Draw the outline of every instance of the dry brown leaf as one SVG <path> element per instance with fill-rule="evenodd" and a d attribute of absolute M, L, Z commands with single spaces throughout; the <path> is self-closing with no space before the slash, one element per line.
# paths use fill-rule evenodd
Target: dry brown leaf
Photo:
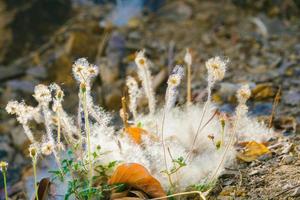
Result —
<path fill-rule="evenodd" d="M 166 195 L 159 181 L 153 177 L 151 175 L 146 168 L 139 164 L 135 163 L 128 163 L 118 166 L 117 168 L 113 174 L 109 181 L 109 184 L 123 183 L 127 184 L 132 187 L 140 190 L 144 192 L 150 196 L 155 198 L 157 197 L 161 197 L 166 196 Z"/>
<path fill-rule="evenodd" d="M 141 144 L 142 140 L 142 135 L 146 135 L 148 134 L 147 131 L 141 128 L 137 127 L 128 127 L 124 129 L 126 130 L 125 131 L 132 140 L 137 144 Z"/>
<path fill-rule="evenodd" d="M 47 200 L 49 196 L 50 186 L 51 185 L 50 178 L 45 178 L 41 179 L 41 180 L 38 185 L 38 199 L 41 200 Z M 35 200 L 36 200 L 35 196 L 34 199 Z"/>
<path fill-rule="evenodd" d="M 271 152 L 269 150 L 263 143 L 258 143 L 254 141 L 251 141 L 249 142 L 241 144 L 246 146 L 245 147 L 244 151 L 237 154 L 237 158 L 246 162 L 250 162 L 257 159 L 260 156 Z"/>
<path fill-rule="evenodd" d="M 125 131 L 132 140 L 137 144 L 141 144 L 142 142 L 142 136 L 145 135 L 149 136 L 153 141 L 158 141 L 158 137 L 155 135 L 148 132 L 144 129 L 138 127 L 134 127 L 133 126 L 125 128 Z"/>

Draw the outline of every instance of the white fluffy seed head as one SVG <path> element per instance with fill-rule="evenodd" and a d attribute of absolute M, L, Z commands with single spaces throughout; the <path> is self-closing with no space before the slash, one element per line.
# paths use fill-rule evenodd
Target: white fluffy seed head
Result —
<path fill-rule="evenodd" d="M 9 101 L 7 105 L 6 104 L 6 109 L 7 113 L 12 114 L 16 114 L 20 112 L 20 103 L 16 101 Z"/>
<path fill-rule="evenodd" d="M 42 144 L 41 149 L 42 154 L 46 155 L 50 155 L 54 150 L 54 146 L 53 142 L 49 141 L 50 142 L 46 142 Z"/>
<path fill-rule="evenodd" d="M 238 90 L 236 95 L 239 102 L 239 103 L 243 103 L 243 104 L 249 99 L 251 95 L 251 91 L 248 84 L 245 84 Z"/>
<path fill-rule="evenodd" d="M 207 61 L 206 60 L 206 64 L 205 64 L 208 71 L 208 78 L 211 79 L 209 80 L 214 82 L 216 81 L 220 81 L 224 78 L 227 66 L 228 60 L 225 60 L 219 57 L 219 56 L 215 56 L 217 57 L 211 58 Z"/>
<path fill-rule="evenodd" d="M 193 65 L 192 64 L 192 56 L 189 48 L 187 48 L 186 51 L 186 53 L 184 57 L 184 62 L 189 66 Z"/>
<path fill-rule="evenodd" d="M 48 103 L 52 100 L 51 95 L 51 93 L 48 87 L 48 86 L 42 84 L 38 84 L 40 85 L 35 86 L 34 93 L 34 97 L 38 102 L 42 104 L 46 104 Z"/>
<path fill-rule="evenodd" d="M 98 75 L 99 71 L 98 67 L 89 63 L 86 58 L 79 58 L 81 59 L 77 59 L 73 65 L 72 69 L 73 73 L 74 76 L 77 81 L 81 83 L 84 82 L 88 82 L 93 78 Z"/>
<path fill-rule="evenodd" d="M 17 119 L 21 124 L 26 123 L 27 123 L 27 121 L 34 117 L 33 115 L 35 111 L 33 107 L 29 106 L 27 106 L 24 102 L 10 101 L 9 101 L 6 107 L 6 111 L 10 114 L 14 114 L 17 115 Z"/>

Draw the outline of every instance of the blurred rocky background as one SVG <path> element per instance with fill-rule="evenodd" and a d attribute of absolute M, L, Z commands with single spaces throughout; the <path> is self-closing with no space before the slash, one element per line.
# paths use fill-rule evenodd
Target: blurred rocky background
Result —
<path fill-rule="evenodd" d="M 135 52 L 144 48 L 154 64 L 152 70 L 155 89 L 160 96 L 158 104 L 162 103 L 167 75 L 175 64 L 182 64 L 186 48 L 191 48 L 193 56 L 193 101 L 201 101 L 205 96 L 204 89 L 206 85 L 206 70 L 204 64 L 205 60 L 216 55 L 228 57 L 231 61 L 225 80 L 215 88 L 213 98 L 223 111 L 232 112 L 235 105 L 235 92 L 241 83 L 246 82 L 250 84 L 253 94 L 250 104 L 251 115 L 266 118 L 270 116 L 275 95 L 281 87 L 281 100 L 276 110 L 274 125 L 276 129 L 282 130 L 283 141 L 298 145 L 300 140 L 297 132 L 300 116 L 300 0 L 217 0 L 213 1 L 195 0 L 120 0 L 116 1 L 98 0 L 0 0 L 0 131 L 0 160 L 9 161 L 8 183 L 10 195 L 22 199 L 24 178 L 30 174 L 30 163 L 25 150 L 28 145 L 28 141 L 22 129 L 13 117 L 7 115 L 4 109 L 7 102 L 12 99 L 23 100 L 32 105 L 36 103 L 32 97 L 34 86 L 39 83 L 48 84 L 54 82 L 59 83 L 66 92 L 65 107 L 70 113 L 75 113 L 77 104 L 77 89 L 71 74 L 72 63 L 78 58 L 85 57 L 91 62 L 99 65 L 101 73 L 94 83 L 93 94 L 99 105 L 110 111 L 118 113 L 121 97 L 124 93 L 124 82 L 127 75 L 136 76 L 134 60 Z M 177 104 L 185 103 L 185 86 L 182 85 L 182 94 Z M 0 199 L 3 199 L 2 178 L 0 184 Z M 300 171 L 299 167 L 292 165 L 291 168 Z M 235 185 L 234 181 L 228 185 Z M 252 194 L 257 192 L 253 189 Z"/>

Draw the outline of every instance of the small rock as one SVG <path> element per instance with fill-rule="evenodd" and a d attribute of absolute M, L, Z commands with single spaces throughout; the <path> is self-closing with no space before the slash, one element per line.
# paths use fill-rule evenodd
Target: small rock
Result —
<path fill-rule="evenodd" d="M 295 189 L 291 195 L 293 197 L 300 197 L 300 187 L 299 187 Z"/>
<path fill-rule="evenodd" d="M 282 162 L 287 165 L 292 164 L 294 160 L 295 160 L 293 156 L 288 155 L 286 156 L 282 159 Z"/>
<path fill-rule="evenodd" d="M 36 78 L 40 78 L 43 79 L 47 77 L 47 69 L 46 71 L 45 67 L 39 66 L 38 67 L 34 67 L 27 70 L 26 73 L 26 74 L 31 75 Z"/>
<path fill-rule="evenodd" d="M 266 161 L 272 158 L 272 154 L 271 153 L 267 153 L 267 154 L 262 155 L 259 157 L 258 158 L 259 161 Z"/>
<path fill-rule="evenodd" d="M 260 174 L 260 170 L 254 170 L 249 173 L 250 176 Z"/>
<path fill-rule="evenodd" d="M 284 95 L 283 99 L 285 103 L 290 105 L 295 106 L 299 104 L 300 100 L 300 92 L 294 91 L 289 91 L 288 93 Z"/>
<path fill-rule="evenodd" d="M 27 93 L 33 93 L 35 85 L 36 85 L 36 81 L 19 80 L 12 80 L 7 82 L 7 87 L 11 88 L 13 90 L 17 90 Z"/>
<path fill-rule="evenodd" d="M 21 126 L 17 126 L 16 128 L 11 129 L 10 133 L 11 133 L 12 138 L 12 142 L 16 147 L 20 147 L 21 148 L 24 144 L 24 143 L 28 141 L 28 139 L 26 135 L 27 134 L 24 134 L 23 128 Z"/>
<path fill-rule="evenodd" d="M 290 152 L 293 146 L 293 144 L 287 144 L 286 146 L 285 144 L 283 151 L 282 149 L 282 154 L 286 154 Z"/>

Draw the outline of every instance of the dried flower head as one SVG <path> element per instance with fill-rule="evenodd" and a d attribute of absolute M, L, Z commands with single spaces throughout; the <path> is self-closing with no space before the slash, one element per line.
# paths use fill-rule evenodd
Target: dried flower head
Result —
<path fill-rule="evenodd" d="M 221 58 L 217 56 L 218 57 L 210 58 L 207 62 L 206 60 L 206 64 L 205 64 L 208 71 L 208 78 L 211 79 L 209 80 L 214 82 L 216 81 L 220 81 L 224 78 L 227 66 L 228 60 L 221 59 Z"/>
<path fill-rule="evenodd" d="M 17 119 L 21 124 L 25 123 L 33 117 L 32 115 L 34 111 L 34 108 L 30 106 L 27 106 L 24 102 L 10 101 L 9 101 L 6 107 L 6 111 L 10 114 L 14 114 L 17 115 Z"/>
<path fill-rule="evenodd" d="M 173 107 L 176 101 L 176 100 L 178 93 L 177 88 L 179 85 L 184 74 L 184 69 L 182 66 L 178 65 L 176 65 L 173 70 L 171 75 L 170 75 L 167 84 L 168 82 L 168 85 L 165 98 L 166 104 L 165 102 L 165 107 L 167 110 Z"/>
<path fill-rule="evenodd" d="M 49 142 L 51 141 L 47 142 L 46 142 L 42 144 L 41 149 L 42 154 L 46 155 L 50 155 L 54 150 L 54 146 L 53 142 Z"/>
<path fill-rule="evenodd" d="M 20 112 L 20 103 L 16 101 L 9 101 L 6 107 L 6 109 L 7 113 L 12 114 L 16 114 Z"/>
<path fill-rule="evenodd" d="M 244 103 L 249 99 L 251 95 L 251 91 L 248 84 L 245 84 L 238 90 L 236 95 L 238 100 L 240 103 Z"/>
<path fill-rule="evenodd" d="M 8 163 L 4 161 L 0 161 L 0 171 L 7 171 Z"/>
<path fill-rule="evenodd" d="M 79 58 L 81 59 L 77 59 L 73 65 L 72 69 L 73 73 L 74 76 L 77 81 L 82 82 L 89 82 L 91 78 L 93 78 L 98 75 L 99 71 L 97 66 L 89 63 L 86 58 Z"/>
<path fill-rule="evenodd" d="M 48 86 L 42 84 L 38 84 L 40 85 L 35 86 L 34 93 L 34 97 L 38 102 L 43 104 L 48 103 L 52 100 L 51 95 L 51 93 L 48 87 Z"/>
<path fill-rule="evenodd" d="M 145 50 L 142 50 L 138 52 L 136 56 L 135 61 L 138 67 L 141 68 L 148 68 L 150 63 L 149 64 L 149 60 L 145 57 Z"/>
<path fill-rule="evenodd" d="M 228 122 L 228 117 L 226 113 L 224 112 L 223 112 L 219 113 L 218 117 L 219 115 L 219 120 L 223 128 L 224 126 L 225 128 L 225 124 L 227 120 Z"/>
<path fill-rule="evenodd" d="M 39 148 L 37 144 L 35 143 L 34 143 L 30 145 L 29 148 L 29 154 L 32 159 L 36 159 L 39 153 Z"/>
<path fill-rule="evenodd" d="M 167 84 L 168 82 L 168 86 L 172 87 L 176 87 L 179 86 L 179 85 L 184 74 L 184 70 L 182 66 L 178 65 L 176 65 L 173 70 L 171 75 L 170 75 Z"/>
<path fill-rule="evenodd" d="M 192 64 L 192 57 L 191 52 L 189 48 L 187 48 L 186 51 L 186 53 L 184 57 L 184 61 L 187 65 L 191 66 Z"/>
<path fill-rule="evenodd" d="M 151 64 L 151 63 L 145 56 L 145 50 L 141 50 L 143 51 L 138 52 L 136 58 L 135 57 L 135 62 L 138 67 L 138 73 L 139 77 L 142 81 L 142 85 L 145 92 L 146 96 L 148 100 L 148 105 L 150 113 L 154 114 L 156 106 L 155 104 L 156 102 L 155 100 L 155 96 L 152 85 L 152 79 L 151 74 L 149 69 Z"/>

